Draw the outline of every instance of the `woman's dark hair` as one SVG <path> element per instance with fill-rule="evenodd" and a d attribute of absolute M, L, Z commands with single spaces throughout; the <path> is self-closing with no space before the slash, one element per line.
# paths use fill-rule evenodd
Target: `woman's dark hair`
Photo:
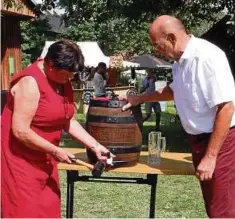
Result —
<path fill-rule="evenodd" d="M 70 72 L 76 72 L 81 71 L 84 67 L 84 57 L 80 48 L 76 43 L 70 40 L 61 40 L 52 44 L 48 49 L 48 51 L 45 57 L 45 61 L 51 61 L 56 69 L 62 69 L 66 70 Z"/>

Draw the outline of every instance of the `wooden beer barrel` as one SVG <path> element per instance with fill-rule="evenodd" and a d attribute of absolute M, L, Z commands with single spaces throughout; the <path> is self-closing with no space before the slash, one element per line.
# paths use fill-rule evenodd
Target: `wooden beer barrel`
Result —
<path fill-rule="evenodd" d="M 102 99 L 92 99 L 90 102 L 88 111 L 87 115 L 86 126 L 87 131 L 100 143 L 109 149 L 112 153 L 116 155 L 115 160 L 121 161 L 125 161 L 129 164 L 134 164 L 138 161 L 141 149 L 142 143 L 142 117 L 141 110 L 140 106 L 133 107 L 131 110 L 132 114 L 128 111 L 123 112 L 121 109 L 127 103 L 126 101 Z M 89 159 L 92 163 L 96 162 L 97 160 L 94 154 L 89 150 L 87 150 L 87 154 Z"/>

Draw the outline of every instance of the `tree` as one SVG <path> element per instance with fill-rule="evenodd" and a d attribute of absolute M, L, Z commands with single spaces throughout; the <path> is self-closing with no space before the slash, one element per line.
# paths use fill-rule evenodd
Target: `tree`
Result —
<path fill-rule="evenodd" d="M 37 59 L 40 55 L 42 51 L 45 41 L 48 37 L 48 32 L 51 28 L 49 24 L 47 19 L 41 19 L 37 18 L 39 19 L 34 19 L 30 21 L 22 21 L 20 25 L 21 25 L 21 43 L 23 55 L 22 62 L 22 66 L 23 68 L 27 66 L 29 64 Z M 5 0 L 1 3 L 5 6 L 6 9 L 13 8 L 17 10 L 21 10 L 22 8 L 23 1 L 15 0 Z M 35 10 L 37 13 L 37 15 L 40 15 L 42 9 L 46 10 L 54 6 L 54 4 L 53 0 L 44 0 L 44 4 L 40 5 L 35 5 Z"/>
<path fill-rule="evenodd" d="M 23 60 L 22 64 L 24 69 L 27 65 L 35 61 L 40 55 L 47 39 L 48 38 L 47 33 L 49 29 L 50 31 L 50 25 L 49 25 L 47 20 L 45 19 L 43 20 L 37 19 L 33 21 L 27 21 L 21 22 L 21 36 L 23 56 Z"/>
<path fill-rule="evenodd" d="M 193 31 L 195 35 L 199 35 L 206 31 L 223 13 L 224 8 L 228 8 L 228 13 L 234 13 L 234 0 L 221 0 L 217 1 L 213 0 L 204 1 L 200 0 L 164 0 L 160 1 L 150 0 L 97 0 L 68 0 L 60 0 L 60 5 L 66 9 L 66 13 L 64 17 L 67 27 L 66 32 L 63 36 L 79 41 L 92 40 L 98 41 L 103 50 L 107 53 L 116 53 L 125 52 L 130 54 L 139 53 L 137 54 L 147 53 L 151 53 L 151 47 L 149 43 L 148 34 L 149 25 L 159 14 L 171 14 L 176 16 L 181 19 L 188 29 Z M 231 26 L 235 26 L 231 22 Z"/>
<path fill-rule="evenodd" d="M 67 10 L 63 17 L 66 27 L 62 37 L 71 39 L 77 41 L 97 41 L 103 50 L 108 55 L 118 53 L 125 54 L 126 57 L 130 57 L 135 54 L 152 53 L 152 49 L 149 40 L 148 31 L 150 23 L 158 16 L 162 14 L 170 14 L 180 18 L 189 30 L 198 37 L 205 32 L 217 21 L 224 15 L 226 9 L 228 14 L 231 14 L 231 19 L 229 23 L 229 30 L 230 34 L 235 34 L 235 0 L 209 0 L 205 1 L 201 0 L 163 0 L 159 1 L 153 0 L 68 0 L 60 0 L 59 5 Z M 30 53 L 35 53 L 39 45 L 43 45 L 46 38 L 45 30 L 43 30 L 44 23 L 41 28 L 36 22 L 26 24 L 22 35 L 24 40 L 23 51 Z M 41 5 L 41 9 L 45 10 L 49 7 L 55 7 L 55 0 L 44 0 L 44 4 Z M 31 55 L 31 60 L 35 59 L 35 55 Z"/>

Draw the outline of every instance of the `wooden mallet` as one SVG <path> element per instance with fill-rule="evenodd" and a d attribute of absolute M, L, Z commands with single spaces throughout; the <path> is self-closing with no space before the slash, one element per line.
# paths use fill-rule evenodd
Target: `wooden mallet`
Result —
<path fill-rule="evenodd" d="M 89 163 L 83 161 L 75 157 L 76 158 L 70 158 L 71 161 L 79 165 L 85 166 L 86 167 L 92 171 L 92 176 L 95 177 L 100 177 L 102 174 L 104 170 L 106 165 L 104 165 L 106 164 L 100 161 L 97 161 L 95 165 L 93 165 Z"/>

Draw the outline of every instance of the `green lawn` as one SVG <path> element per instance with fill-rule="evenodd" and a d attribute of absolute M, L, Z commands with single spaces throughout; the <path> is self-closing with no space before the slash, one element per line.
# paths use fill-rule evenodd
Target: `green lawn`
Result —
<path fill-rule="evenodd" d="M 149 209 L 150 187 L 147 185 L 104 183 L 75 182 L 74 207 L 74 217 L 87 218 L 144 218 L 148 217 Z M 171 218 L 181 217 L 188 218 L 201 218 L 206 217 L 206 215 L 198 181 L 194 176 L 163 176 L 159 175 L 156 199 L 156 217 L 166 218 L 170 217 Z M 167 108 L 167 112 L 162 113 L 161 129 L 167 140 L 167 150 L 173 152 L 190 152 L 189 147 L 187 143 L 187 139 L 179 121 L 172 122 L 172 118 L 174 118 L 175 111 L 173 106 L 169 104 Z M 64 171 L 60 171 L 60 175 L 62 199 L 62 216 L 65 217 L 66 193 L 66 175 Z M 147 136 L 148 132 L 154 129 L 154 115 L 152 115 L 149 121 L 144 123 L 143 140 L 143 150 L 147 149 Z M 82 147 L 70 138 L 65 138 L 62 142 L 62 146 L 72 145 L 78 147 Z M 85 116 L 80 114 L 76 116 L 80 122 L 85 122 Z M 145 175 L 123 174 L 123 176 L 130 177 L 141 177 Z M 120 176 L 120 174 L 105 173 L 104 175 L 113 176 Z"/>
<path fill-rule="evenodd" d="M 100 183 L 78 182 L 75 183 L 74 204 L 74 217 L 87 218 L 147 218 L 149 213 L 150 186 L 146 185 L 121 184 L 111 183 Z M 156 217 L 165 218 L 173 218 L 177 217 L 192 218 L 202 218 L 206 216 L 197 179 L 193 176 L 158 176 L 158 184 L 156 198 Z M 61 171 L 60 174 L 62 198 L 62 216 L 65 217 L 66 193 L 66 180 L 65 173 Z M 120 176 L 120 174 L 106 174 L 103 175 L 114 176 Z M 128 176 L 139 177 L 143 175 L 123 175 L 121 176 Z"/>

